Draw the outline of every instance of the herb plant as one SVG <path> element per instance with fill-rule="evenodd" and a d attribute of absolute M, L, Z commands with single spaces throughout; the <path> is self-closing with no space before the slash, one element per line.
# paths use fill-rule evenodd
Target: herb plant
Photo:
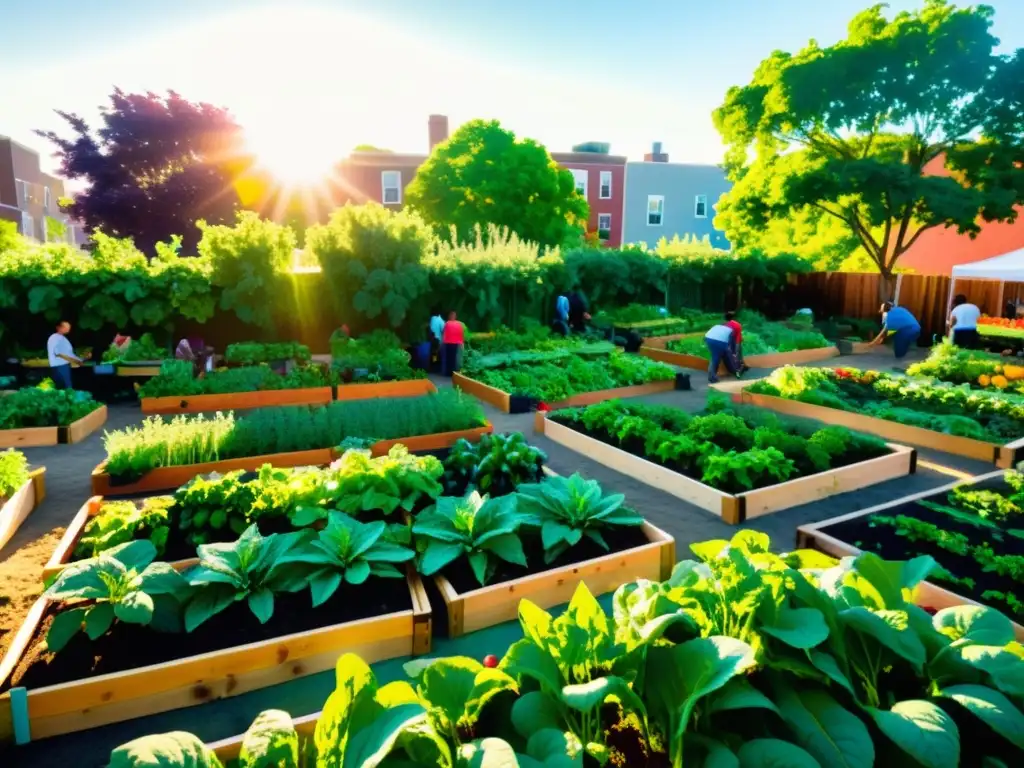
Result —
<path fill-rule="evenodd" d="M 146 498 L 138 502 L 128 500 L 103 502 L 97 514 L 89 519 L 73 552 L 74 560 L 94 557 L 117 546 L 133 540 L 146 539 L 153 544 L 156 556 L 163 556 L 172 524 L 170 512 L 175 502 L 171 497 L 162 496 Z"/>
<path fill-rule="evenodd" d="M 13 449 L 9 449 L 0 453 L 0 502 L 7 500 L 29 480 L 28 461 L 24 454 Z"/>
<path fill-rule="evenodd" d="M 253 342 L 237 342 L 228 345 L 225 351 L 225 362 L 235 365 L 254 366 L 284 360 L 289 360 L 299 363 L 308 363 L 311 359 L 310 349 L 306 346 L 297 342 L 273 342 L 269 343 Z"/>

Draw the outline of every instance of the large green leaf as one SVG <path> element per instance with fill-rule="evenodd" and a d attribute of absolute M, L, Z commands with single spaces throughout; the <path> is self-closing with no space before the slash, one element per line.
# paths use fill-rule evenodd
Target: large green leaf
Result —
<path fill-rule="evenodd" d="M 319 764 L 336 768 L 342 766 L 347 756 L 350 734 L 370 725 L 384 709 L 375 699 L 378 688 L 373 673 L 365 662 L 356 654 L 346 653 L 338 660 L 335 670 L 335 689 L 328 698 L 317 721 L 314 738 Z"/>
<path fill-rule="evenodd" d="M 583 751 L 577 740 L 571 738 L 564 732 L 556 728 L 543 728 L 532 733 L 529 737 L 527 745 L 527 755 L 546 768 L 583 768 Z M 520 756 L 520 764 L 524 762 Z"/>
<path fill-rule="evenodd" d="M 527 564 L 521 541 L 517 535 L 513 533 L 510 533 L 491 538 L 482 546 L 504 560 L 525 567 Z"/>
<path fill-rule="evenodd" d="M 843 707 L 831 695 L 821 690 L 792 688 L 787 684 L 780 684 L 774 689 L 779 712 L 796 737 L 796 742 L 815 758 L 821 765 L 839 768 L 873 768 L 875 757 L 874 746 L 868 729 L 858 717 Z"/>
<path fill-rule="evenodd" d="M 452 727 L 458 724 L 464 714 L 475 684 L 477 674 L 484 669 L 482 663 L 470 658 L 457 656 L 439 659 L 425 667 L 419 676 L 418 686 L 421 694 L 430 704 L 432 708 L 440 710 Z"/>
<path fill-rule="evenodd" d="M 809 655 L 809 659 L 812 665 L 820 671 L 824 673 L 827 677 L 847 690 L 850 694 L 854 695 L 854 689 L 849 679 L 840 668 L 834 656 L 830 654 L 819 651 L 812 651 Z"/>
<path fill-rule="evenodd" d="M 64 648 L 71 639 L 81 630 L 86 612 L 86 608 L 72 608 L 57 613 L 52 622 L 46 636 L 47 651 L 57 652 Z"/>
<path fill-rule="evenodd" d="M 821 612 L 814 608 L 799 608 L 795 609 L 781 608 L 770 625 L 761 626 L 761 631 L 775 637 L 794 648 L 803 649 L 813 648 L 826 640 L 829 633 L 829 629 Z"/>
<path fill-rule="evenodd" d="M 604 676 L 582 684 L 567 685 L 562 688 L 562 701 L 571 708 L 580 712 L 589 713 L 600 707 L 609 696 L 616 696 L 622 703 L 623 707 L 627 712 L 632 711 L 646 712 L 642 702 L 632 690 L 627 682 L 618 676 Z"/>
<path fill-rule="evenodd" d="M 108 768 L 222 768 L 222 764 L 215 754 L 195 735 L 185 732 L 177 731 L 168 733 L 146 736 L 133 740 L 116 748 L 111 754 Z"/>
<path fill-rule="evenodd" d="M 513 705 L 511 712 L 511 720 L 517 732 L 524 738 L 528 738 L 533 734 L 546 729 L 553 729 L 560 733 L 565 724 L 558 704 L 552 696 L 538 691 L 530 691 L 520 696 Z"/>
<path fill-rule="evenodd" d="M 1002 646 L 1014 640 L 1014 630 L 1011 621 L 994 609 L 972 605 L 961 605 L 939 610 L 932 619 L 935 628 L 955 643 L 962 644 L 970 643 L 979 645 Z"/>
<path fill-rule="evenodd" d="M 892 561 L 884 560 L 874 553 L 866 552 L 856 557 L 854 564 L 857 573 L 876 589 L 875 599 L 881 599 L 881 604 L 874 606 L 878 609 L 900 609 L 905 602 L 903 590 L 913 588 L 927 577 L 937 567 L 934 559 L 929 556 L 920 556 L 907 561 Z"/>
<path fill-rule="evenodd" d="M 1010 696 L 1024 697 L 1024 659 L 1001 647 L 978 645 L 972 645 L 959 649 L 960 659 L 970 666 L 987 674 L 995 687 Z"/>
<path fill-rule="evenodd" d="M 520 763 L 514 750 L 507 742 L 497 738 L 484 738 L 462 745 L 459 751 L 459 766 L 466 768 L 518 768 Z"/>
<path fill-rule="evenodd" d="M 274 597 L 272 592 L 268 589 L 260 589 L 249 594 L 247 600 L 250 609 L 262 625 L 265 624 L 272 616 L 274 608 Z"/>
<path fill-rule="evenodd" d="M 184 619 L 186 632 L 191 632 L 203 623 L 235 602 L 235 591 L 230 586 L 221 584 L 213 584 L 201 588 L 186 605 Z"/>
<path fill-rule="evenodd" d="M 96 604 L 87 610 L 84 623 L 84 628 L 87 635 L 91 640 L 96 640 L 107 632 L 111 627 L 115 617 L 115 610 L 113 604 L 106 602 Z"/>
<path fill-rule="evenodd" d="M 154 610 L 153 598 L 144 592 L 136 591 L 128 594 L 123 599 L 114 605 L 114 614 L 122 622 L 144 625 L 149 624 L 152 618 Z"/>
<path fill-rule="evenodd" d="M 1024 715 L 1001 693 L 985 686 L 967 684 L 953 686 L 940 690 L 939 695 L 953 700 L 980 719 L 994 731 L 1002 736 L 1019 748 L 1024 750 Z"/>
<path fill-rule="evenodd" d="M 272 709 L 261 712 L 249 727 L 243 738 L 238 758 L 239 768 L 263 768 L 268 765 L 277 768 L 298 768 L 299 752 L 299 739 L 289 714 L 281 710 Z"/>
<path fill-rule="evenodd" d="M 719 691 L 712 696 L 707 710 L 711 713 L 751 708 L 766 709 L 777 713 L 778 711 L 774 702 L 754 687 L 746 678 L 736 677 L 731 680 Z"/>
<path fill-rule="evenodd" d="M 879 644 L 902 657 L 919 669 L 925 662 L 926 652 L 921 640 L 910 627 L 907 615 L 904 611 L 886 610 L 875 611 L 865 607 L 854 607 L 840 611 L 840 618 L 847 626 L 860 632 L 862 636 L 872 638 Z"/>
<path fill-rule="evenodd" d="M 350 731 L 349 741 L 344 753 L 343 768 L 377 768 L 388 756 L 398 740 L 407 732 L 412 732 L 425 726 L 428 722 L 426 710 L 419 704 L 409 703 L 392 707 L 383 711 L 372 723 L 357 730 Z"/>
<path fill-rule="evenodd" d="M 788 742 L 769 738 L 747 740 L 739 749 L 738 756 L 740 768 L 823 768 L 814 757 L 799 747 Z"/>
<path fill-rule="evenodd" d="M 525 639 L 516 642 L 509 649 L 502 660 L 501 667 L 507 674 L 517 678 L 525 677 L 535 681 L 552 694 L 559 695 L 563 685 L 562 677 L 556 662 L 546 651 L 534 644 L 531 640 Z"/>
<path fill-rule="evenodd" d="M 436 574 L 465 552 L 463 544 L 453 543 L 447 543 L 435 540 L 428 540 L 426 548 L 420 557 L 419 570 L 422 575 L 429 576 Z"/>
<path fill-rule="evenodd" d="M 895 744 L 925 768 L 955 768 L 959 765 L 960 749 L 959 732 L 952 718 L 932 702 L 917 700 L 898 702 L 888 711 L 872 708 L 867 710 L 881 731 Z"/>

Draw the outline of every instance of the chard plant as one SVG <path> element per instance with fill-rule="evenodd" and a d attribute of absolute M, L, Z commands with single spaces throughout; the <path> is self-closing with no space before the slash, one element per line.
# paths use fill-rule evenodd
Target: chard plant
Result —
<path fill-rule="evenodd" d="M 423 575 L 429 576 L 437 573 L 462 556 L 466 556 L 474 575 L 481 586 L 486 586 L 493 577 L 499 559 L 525 567 L 526 560 L 518 530 L 524 518 L 517 510 L 515 498 L 511 496 L 489 498 L 474 491 L 462 498 L 441 496 L 433 508 L 421 513 L 413 523 L 412 532 L 420 552 L 418 568 Z"/>
<path fill-rule="evenodd" d="M 382 521 L 362 523 L 341 512 L 335 511 L 330 513 L 327 526 L 312 539 L 278 557 L 275 567 L 279 570 L 293 563 L 310 566 L 308 577 L 313 606 L 319 606 L 331 598 L 343 582 L 353 585 L 363 584 L 369 577 L 402 578 L 404 573 L 394 565 L 412 560 L 416 553 L 412 549 L 389 541 L 387 537 L 387 524 Z"/>
<path fill-rule="evenodd" d="M 634 527 L 643 526 L 644 517 L 624 506 L 625 497 L 621 494 L 604 494 L 597 481 L 584 479 L 578 472 L 568 478 L 558 476 L 550 477 L 539 483 L 520 486 L 516 495 L 518 509 L 529 525 L 539 528 L 544 549 L 545 564 L 551 564 L 566 551 L 587 537 L 605 550 L 610 549 L 604 536 L 619 526 Z"/>
<path fill-rule="evenodd" d="M 310 532 L 299 532 L 261 536 L 255 523 L 244 531 L 237 541 L 230 543 L 204 544 L 197 548 L 199 563 L 184 574 L 193 589 L 193 596 L 185 607 L 184 620 L 185 631 L 191 632 L 204 623 L 236 602 L 245 600 L 254 616 L 263 624 L 274 614 L 274 594 L 299 591 L 308 583 L 310 568 L 308 564 L 289 560 L 288 555 L 308 539 Z"/>
<path fill-rule="evenodd" d="M 147 625 L 162 631 L 177 631 L 180 627 L 180 601 L 187 595 L 189 586 L 186 580 L 167 563 L 155 562 L 156 548 L 149 540 L 138 540 L 115 546 L 96 557 L 74 563 L 63 569 L 43 595 L 50 600 L 71 604 L 55 615 L 46 637 L 48 651 L 59 652 L 81 630 L 92 640 L 96 640 L 108 632 L 116 621 L 132 624 Z"/>

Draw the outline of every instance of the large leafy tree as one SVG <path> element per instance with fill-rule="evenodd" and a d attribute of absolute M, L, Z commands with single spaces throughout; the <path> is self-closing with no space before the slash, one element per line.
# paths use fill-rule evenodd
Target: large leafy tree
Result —
<path fill-rule="evenodd" d="M 146 254 L 154 254 L 156 243 L 181 234 L 183 248 L 191 254 L 201 235 L 194 223 L 202 219 L 214 225 L 233 221 L 239 202 L 234 183 L 250 164 L 242 152 L 242 130 L 226 110 L 204 103 L 192 103 L 172 91 L 165 98 L 152 93 L 130 94 L 115 88 L 110 105 L 101 111 L 101 125 L 94 131 L 81 116 L 57 110 L 73 131 L 73 138 L 60 137 L 54 132 L 36 132 L 56 144 L 62 176 L 86 182 L 89 186 L 64 209 L 91 230 L 97 228 L 115 237 L 130 237 Z"/>
<path fill-rule="evenodd" d="M 548 247 L 581 240 L 589 213 L 587 202 L 577 194 L 572 174 L 555 163 L 542 145 L 531 139 L 518 138 L 495 121 L 473 120 L 463 125 L 445 142 L 437 146 L 406 191 L 406 203 L 421 214 L 442 238 L 451 238 L 453 229 L 456 238 L 461 241 L 474 238 L 477 225 L 485 232 L 489 224 L 504 227 L 526 240 Z"/>
<path fill-rule="evenodd" d="M 991 33 L 992 9 L 985 6 L 959 9 L 941 0 L 928 0 L 922 9 L 886 18 L 882 4 L 869 8 L 850 21 L 847 38 L 825 48 L 813 41 L 798 53 L 775 52 L 759 65 L 750 84 L 731 88 L 713 118 L 728 147 L 727 168 L 735 186 L 719 203 L 716 224 L 742 245 L 742 232 L 796 216 L 828 217 L 840 223 L 884 277 L 882 290 L 888 290 L 898 260 L 928 228 L 944 226 L 974 236 L 983 221 L 1014 219 L 1014 205 L 1024 201 L 1024 172 L 1020 165 L 1024 135 L 1024 50 L 1007 57 L 993 53 L 998 42 Z M 951 175 L 925 174 L 926 164 L 945 163 Z"/>

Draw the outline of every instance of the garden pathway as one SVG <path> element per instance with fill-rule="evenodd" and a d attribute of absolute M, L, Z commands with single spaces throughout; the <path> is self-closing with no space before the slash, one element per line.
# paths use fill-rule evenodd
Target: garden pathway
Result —
<path fill-rule="evenodd" d="M 190 730 L 208 740 L 226 737 L 244 729 L 259 710 L 271 706 L 286 708 L 295 716 L 318 710 L 332 686 L 333 672 L 327 672 L 235 698 L 38 742 L 0 757 L 2 766 L 103 766 L 112 747 L 142 734 L 178 729 Z M 38 573 L 63 530 L 90 494 L 89 472 L 104 458 L 102 434 L 97 433 L 77 445 L 25 449 L 31 463 L 47 466 L 47 498 L 0 554 L 0 633 L 15 628 L 38 593 Z M 551 470 L 563 475 L 579 472 L 598 481 L 608 490 L 626 494 L 627 503 L 677 539 L 677 557 L 685 558 L 690 543 L 713 538 L 728 538 L 737 530 L 710 514 L 676 498 L 612 470 L 533 433 L 533 414 L 509 415 L 483 405 L 496 431 L 520 431 L 548 453 Z M 951 482 L 957 473 L 979 474 L 993 470 L 990 464 L 923 449 L 917 474 L 756 519 L 744 526 L 768 533 L 779 550 L 794 546 L 796 526 L 868 507 Z M 510 630 L 506 627 L 480 632 L 456 642 L 435 643 L 435 650 L 445 654 L 499 652 Z M 691 372 L 692 390 L 668 392 L 639 399 L 645 402 L 673 405 L 693 411 L 700 410 L 707 396 L 707 384 L 703 374 Z M 142 421 L 137 404 L 111 405 L 106 429 L 116 429 Z M 841 362 L 860 368 L 893 369 L 892 353 L 844 358 Z M 388 677 L 402 674 L 395 663 L 386 668 Z M 750 371 L 748 378 L 765 375 L 768 371 Z M 914 350 L 913 359 L 923 358 L 925 350 Z M 449 386 L 447 380 L 434 378 L 438 386 Z M 0 634 L 0 650 L 6 645 Z"/>

